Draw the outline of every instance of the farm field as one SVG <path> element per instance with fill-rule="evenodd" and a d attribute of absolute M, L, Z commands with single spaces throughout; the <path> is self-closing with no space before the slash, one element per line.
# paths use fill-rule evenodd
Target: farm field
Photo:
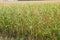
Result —
<path fill-rule="evenodd" d="M 0 40 L 60 40 L 60 3 L 58 2 L 52 2 L 46 1 L 48 2 L 44 1 L 46 2 L 40 1 L 42 2 L 23 2 L 25 3 L 21 2 L 0 2 Z"/>

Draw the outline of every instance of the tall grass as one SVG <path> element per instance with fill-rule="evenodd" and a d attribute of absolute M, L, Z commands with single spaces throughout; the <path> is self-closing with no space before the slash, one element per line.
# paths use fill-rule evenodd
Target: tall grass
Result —
<path fill-rule="evenodd" d="M 29 5 L 18 5 L 12 6 L 14 5 L 8 6 L 0 6 L 0 36 L 4 37 L 3 38 L 7 37 L 7 38 L 6 40 L 10 40 L 12 39 L 7 39 L 10 38 L 14 38 L 16 40 L 60 40 L 60 4 L 42 4 L 36 5 L 33 4 Z"/>

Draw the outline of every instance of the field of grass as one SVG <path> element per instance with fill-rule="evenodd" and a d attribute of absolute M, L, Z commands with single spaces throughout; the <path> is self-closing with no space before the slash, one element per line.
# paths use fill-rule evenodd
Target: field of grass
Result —
<path fill-rule="evenodd" d="M 41 3 L 37 5 L 36 4 L 34 5 L 35 4 L 23 5 L 20 4 L 16 5 L 4 6 L 0 6 L 0 37 L 3 37 L 2 39 L 0 38 L 0 40 L 60 40 L 60 4 L 58 3 L 53 4 L 55 3 L 51 4 L 50 2 L 49 4 L 45 3 L 47 4 L 41 4 Z"/>

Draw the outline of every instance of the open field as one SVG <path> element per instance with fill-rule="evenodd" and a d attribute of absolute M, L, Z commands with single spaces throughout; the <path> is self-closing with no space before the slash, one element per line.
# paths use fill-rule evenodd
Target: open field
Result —
<path fill-rule="evenodd" d="M 10 3 L 6 2 L 1 2 L 0 5 L 1 3 L 0 8 L 0 40 L 60 40 L 60 3 L 58 2 L 44 2 L 44 4 L 41 0 L 41 2 L 23 2 L 25 3 L 21 2 L 8 2 Z"/>

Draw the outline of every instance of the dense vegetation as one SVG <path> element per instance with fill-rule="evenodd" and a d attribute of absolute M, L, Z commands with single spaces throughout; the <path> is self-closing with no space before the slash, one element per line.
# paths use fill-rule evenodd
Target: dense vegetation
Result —
<path fill-rule="evenodd" d="M 43 4 L 33 5 L 35 4 L 27 5 L 22 5 L 18 4 L 20 5 L 16 5 L 12 6 L 14 5 L 9 6 L 5 6 L 4 8 L 4 6 L 0 6 L 0 36 L 5 37 L 7 36 L 8 38 L 12 38 L 12 37 L 17 40 L 60 40 L 60 4 L 56 3 L 58 4 L 53 4 L 55 3 L 51 4 Z"/>

